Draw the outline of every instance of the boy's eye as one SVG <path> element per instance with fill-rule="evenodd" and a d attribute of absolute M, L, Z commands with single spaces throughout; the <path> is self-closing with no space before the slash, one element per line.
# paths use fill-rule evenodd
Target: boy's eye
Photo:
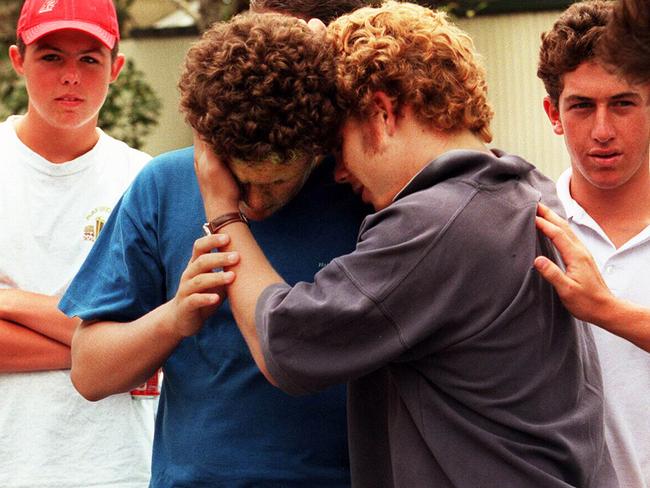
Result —
<path fill-rule="evenodd" d="M 98 60 L 92 57 L 88 56 L 84 56 L 81 60 L 85 63 L 91 64 L 95 64 L 99 62 Z"/>
<path fill-rule="evenodd" d="M 58 55 L 54 54 L 47 54 L 41 57 L 45 61 L 56 61 L 60 59 Z"/>

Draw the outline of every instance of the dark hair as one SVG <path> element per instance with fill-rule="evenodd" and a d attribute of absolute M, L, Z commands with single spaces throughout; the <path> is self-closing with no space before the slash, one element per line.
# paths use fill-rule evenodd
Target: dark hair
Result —
<path fill-rule="evenodd" d="M 543 82 L 547 92 L 553 104 L 557 106 L 563 87 L 562 77 L 565 73 L 573 71 L 582 63 L 598 58 L 598 47 L 602 40 L 605 29 L 612 14 L 612 2 L 601 0 L 593 0 L 576 3 L 567 8 L 560 16 L 550 31 L 542 34 L 537 75 Z"/>
<path fill-rule="evenodd" d="M 24 58 L 26 50 L 26 46 L 24 42 L 21 37 L 17 37 L 16 41 L 16 45 L 18 48 L 20 55 Z M 114 62 L 119 52 L 119 42 L 116 41 L 115 45 L 111 51 L 111 58 Z"/>
<path fill-rule="evenodd" d="M 250 9 L 255 12 L 270 11 L 286 14 L 302 18 L 306 20 L 313 18 L 317 18 L 327 24 L 339 16 L 365 6 L 378 6 L 382 2 L 379 0 L 330 0 L 326 1 L 308 0 L 250 0 Z"/>
<path fill-rule="evenodd" d="M 335 70 L 332 51 L 326 44 L 322 36 L 314 34 L 303 21 L 285 15 L 244 13 L 232 18 L 229 22 L 215 23 L 188 52 L 179 84 L 181 94 L 180 107 L 188 123 L 221 157 L 238 159 L 249 162 L 262 161 L 270 157 L 279 161 L 292 161 L 298 154 L 309 155 L 325 154 L 333 149 L 339 122 L 339 114 L 336 107 Z"/>
<path fill-rule="evenodd" d="M 650 3 L 646 0 L 619 0 L 618 4 L 614 9 L 614 13 L 607 30 L 603 44 L 603 55 L 606 61 L 618 68 L 624 76 L 632 81 L 641 83 L 650 82 Z"/>

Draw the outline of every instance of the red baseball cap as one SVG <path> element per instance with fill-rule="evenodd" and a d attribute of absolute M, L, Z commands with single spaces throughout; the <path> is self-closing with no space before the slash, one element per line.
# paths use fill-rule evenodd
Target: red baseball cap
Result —
<path fill-rule="evenodd" d="M 98 39 L 111 50 L 120 38 L 119 29 L 115 7 L 112 0 L 25 0 L 17 25 L 17 35 L 27 45 L 52 32 L 65 29 L 73 29 L 85 32 Z"/>

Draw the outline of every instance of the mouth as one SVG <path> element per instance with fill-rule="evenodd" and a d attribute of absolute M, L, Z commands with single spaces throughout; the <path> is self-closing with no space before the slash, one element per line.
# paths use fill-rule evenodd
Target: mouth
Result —
<path fill-rule="evenodd" d="M 62 95 L 64 96 L 57 97 L 56 96 L 55 101 L 65 104 L 73 104 L 71 105 L 79 104 L 83 102 L 83 99 L 77 96 L 73 95 Z"/>
<path fill-rule="evenodd" d="M 599 150 L 589 152 L 588 155 L 591 159 L 600 163 L 601 164 L 613 164 L 621 158 L 622 153 L 618 151 L 608 150 L 610 151 Z"/>

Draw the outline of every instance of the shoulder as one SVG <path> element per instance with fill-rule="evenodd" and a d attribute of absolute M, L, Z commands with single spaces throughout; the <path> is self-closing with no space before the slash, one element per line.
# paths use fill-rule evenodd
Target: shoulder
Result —
<path fill-rule="evenodd" d="M 164 153 L 149 159 L 146 165 L 138 176 L 137 180 L 152 181 L 159 185 L 164 185 L 169 184 L 180 179 L 184 180 L 190 177 L 194 177 L 193 152 L 193 148 L 189 147 Z"/>
<path fill-rule="evenodd" d="M 124 196 L 126 202 L 141 202 L 166 201 L 170 199 L 170 195 L 176 193 L 185 198 L 190 194 L 198 193 L 198 186 L 194 172 L 193 155 L 193 148 L 189 147 L 164 153 L 149 160 L 135 178 L 131 186 Z"/>
<path fill-rule="evenodd" d="M 143 151 L 133 148 L 124 142 L 113 137 L 100 130 L 100 139 L 101 149 L 105 151 L 110 151 L 115 156 L 127 161 L 143 165 L 151 159 L 151 156 Z"/>

